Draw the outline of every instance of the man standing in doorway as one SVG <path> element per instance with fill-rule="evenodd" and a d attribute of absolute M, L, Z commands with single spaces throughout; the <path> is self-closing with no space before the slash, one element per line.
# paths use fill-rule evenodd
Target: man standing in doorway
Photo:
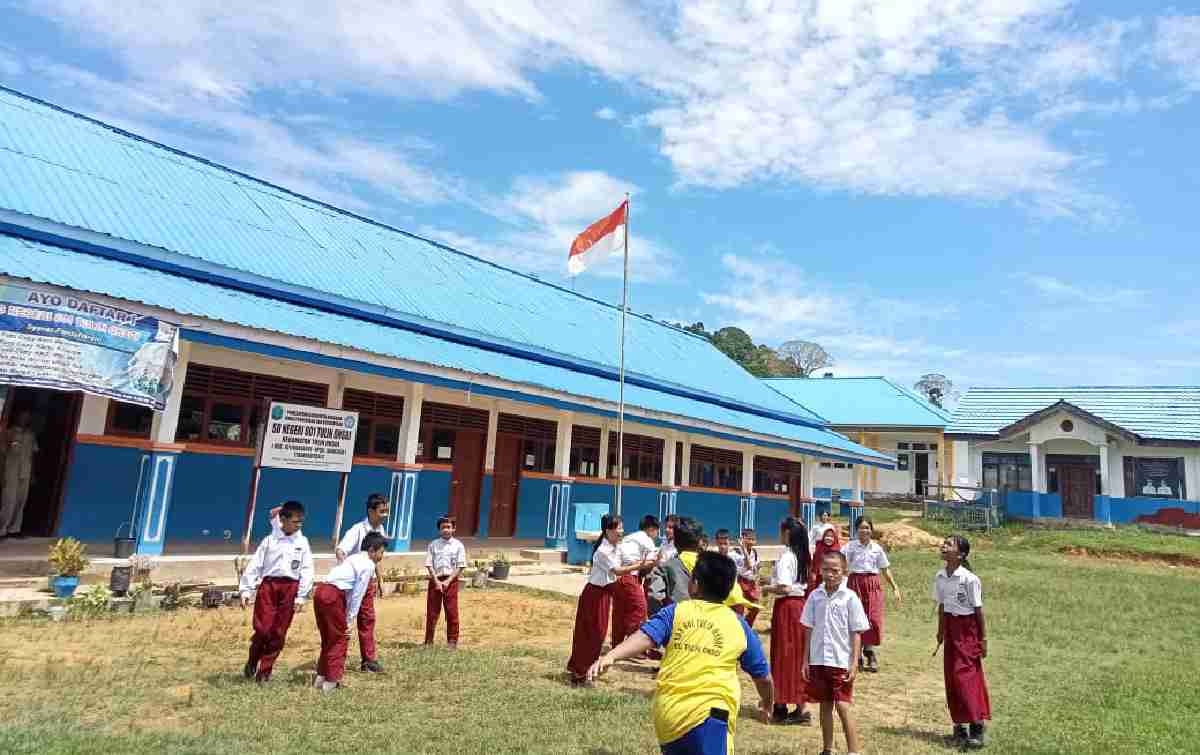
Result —
<path fill-rule="evenodd" d="M 36 434 L 32 427 L 32 416 L 28 410 L 23 410 L 18 415 L 15 423 L 0 435 L 0 456 L 3 466 L 3 489 L 0 495 L 0 537 L 20 536 L 23 520 L 24 509 L 27 502 L 32 476 L 33 459 L 38 450 Z"/>

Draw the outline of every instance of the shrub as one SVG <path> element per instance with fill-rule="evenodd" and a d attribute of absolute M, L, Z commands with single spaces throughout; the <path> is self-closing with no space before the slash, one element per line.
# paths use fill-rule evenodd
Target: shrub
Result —
<path fill-rule="evenodd" d="M 63 576 L 77 576 L 87 569 L 89 562 L 85 555 L 86 546 L 76 539 L 67 537 L 59 540 L 51 547 L 48 557 L 49 563 L 56 574 Z"/>

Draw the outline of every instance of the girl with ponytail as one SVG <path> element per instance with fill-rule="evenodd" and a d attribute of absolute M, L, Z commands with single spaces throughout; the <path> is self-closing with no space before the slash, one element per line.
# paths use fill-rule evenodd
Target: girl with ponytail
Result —
<path fill-rule="evenodd" d="M 811 725 L 811 714 L 805 711 L 806 685 L 801 672 L 805 649 L 802 624 L 800 620 L 805 604 L 810 564 L 809 541 L 807 530 L 800 521 L 790 518 L 781 524 L 781 539 L 787 548 L 776 563 L 771 583 L 763 590 L 777 595 L 772 611 L 770 629 L 770 661 L 774 692 L 774 706 L 772 721 L 776 723 Z M 788 705 L 794 705 L 795 709 L 789 712 Z"/>
<path fill-rule="evenodd" d="M 990 703 L 982 661 L 987 655 L 986 625 L 983 614 L 981 581 L 970 569 L 968 558 L 971 543 L 964 537 L 954 534 L 943 541 L 939 551 L 946 566 L 936 574 L 933 586 L 933 596 L 938 606 L 937 643 L 944 646 L 944 678 L 947 702 L 954 725 L 953 737 L 960 744 L 974 749 L 984 745 L 984 721 L 990 720 Z"/>

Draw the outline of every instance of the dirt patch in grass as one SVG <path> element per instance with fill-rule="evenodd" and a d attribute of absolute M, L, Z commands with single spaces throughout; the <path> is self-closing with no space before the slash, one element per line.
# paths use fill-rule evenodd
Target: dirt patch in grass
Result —
<path fill-rule="evenodd" d="M 1200 557 L 1181 554 L 1157 553 L 1116 548 L 1090 549 L 1080 546 L 1068 545 L 1060 548 L 1059 552 L 1069 556 L 1114 561 L 1129 561 L 1200 569 Z"/>
<path fill-rule="evenodd" d="M 880 526 L 876 538 L 886 548 L 917 548 L 936 547 L 941 544 L 942 538 L 902 521 Z"/>

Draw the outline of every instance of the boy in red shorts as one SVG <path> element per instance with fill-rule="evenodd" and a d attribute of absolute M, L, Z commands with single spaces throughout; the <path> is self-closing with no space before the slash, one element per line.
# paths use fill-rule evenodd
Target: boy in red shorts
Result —
<path fill-rule="evenodd" d="M 810 701 L 819 702 L 823 745 L 822 755 L 830 755 L 833 744 L 833 710 L 837 711 L 846 738 L 849 755 L 859 755 L 859 741 L 856 729 L 850 715 L 854 683 L 862 650 L 862 633 L 871 626 L 859 597 L 847 587 L 845 579 L 847 564 L 845 556 L 838 551 L 825 554 L 820 567 L 823 585 L 810 592 L 801 617 L 808 652 L 804 656 L 801 673 L 807 684 L 807 696 Z"/>

